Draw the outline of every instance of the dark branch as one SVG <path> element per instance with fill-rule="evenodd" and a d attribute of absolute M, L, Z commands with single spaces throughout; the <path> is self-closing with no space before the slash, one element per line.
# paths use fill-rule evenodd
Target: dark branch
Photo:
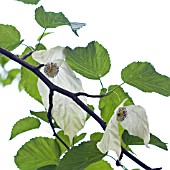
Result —
<path fill-rule="evenodd" d="M 38 70 L 36 66 L 33 66 L 21 59 L 17 57 L 13 54 L 2 48 L 0 48 L 0 53 L 8 57 L 16 62 L 20 64 L 31 71 L 35 74 L 48 86 L 50 90 L 50 94 L 49 96 L 50 100 L 52 100 L 51 97 L 53 96 L 53 92 L 55 91 L 60 93 L 72 99 L 76 103 L 84 110 L 89 114 L 100 124 L 104 131 L 106 128 L 106 123 L 98 116 L 83 103 L 78 97 L 77 93 L 75 93 L 70 92 L 55 85 Z M 142 167 L 147 170 L 159 170 L 163 168 L 161 168 L 153 169 L 146 165 L 142 162 L 127 151 L 123 148 L 122 149 L 122 153 L 124 154 L 135 162 Z M 51 112 L 51 108 L 49 108 L 49 112 Z M 48 113 L 49 115 L 47 116 L 51 117 L 50 114 L 50 113 Z M 108 93 L 110 93 L 114 90 L 113 88 L 113 90 Z M 53 106 L 50 103 L 51 107 Z M 116 88 L 120 86 L 120 85 L 116 87 Z M 79 94 L 81 95 L 81 93 L 78 93 Z"/>
<path fill-rule="evenodd" d="M 48 120 L 53 131 L 53 136 L 55 136 L 67 149 L 68 151 L 69 149 L 69 148 L 65 142 L 56 134 L 54 126 L 52 120 L 52 115 L 53 101 L 53 97 L 54 93 L 51 89 L 50 91 L 49 96 L 49 104 L 48 115 L 47 113 Z"/>

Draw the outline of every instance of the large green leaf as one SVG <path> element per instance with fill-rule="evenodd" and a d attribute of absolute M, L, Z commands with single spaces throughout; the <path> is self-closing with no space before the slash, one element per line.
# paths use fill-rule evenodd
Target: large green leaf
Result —
<path fill-rule="evenodd" d="M 99 79 L 108 73 L 110 68 L 110 59 L 109 55 L 107 51 L 102 45 L 95 41 L 88 43 L 87 47 L 78 47 L 73 50 L 67 47 L 65 50 L 66 56 L 66 61 L 73 70 L 74 70 L 85 77 L 89 78 L 90 79 Z"/>
<path fill-rule="evenodd" d="M 21 82 L 20 82 L 22 86 L 28 94 L 36 100 L 40 102 L 41 104 L 42 102 L 41 97 L 39 93 L 37 85 L 38 79 L 38 77 L 32 72 L 24 67 L 22 67 L 21 70 Z M 38 64 L 34 59 L 33 61 L 32 56 L 30 56 L 24 61 L 26 61 L 31 64 L 34 65 L 38 65 Z M 28 48 L 26 48 L 26 49 L 23 54 L 23 55 L 28 53 L 29 51 L 30 53 L 30 49 Z"/>
<path fill-rule="evenodd" d="M 97 149 L 96 142 L 92 141 L 88 141 L 90 142 L 84 142 L 78 146 L 74 147 L 68 151 L 60 162 L 59 162 L 57 170 L 72 170 L 70 169 L 78 170 L 82 170 L 91 164 L 100 160 L 106 155 L 104 154 L 103 154 Z"/>
<path fill-rule="evenodd" d="M 144 143 L 142 139 L 136 136 L 133 136 L 129 134 L 127 130 L 124 130 L 124 132 L 122 136 L 122 138 L 125 144 L 130 145 L 144 145 Z M 162 142 L 159 138 L 152 134 L 150 134 L 150 140 L 149 144 L 150 144 L 154 145 L 162 149 L 167 150 L 168 150 L 166 143 Z"/>
<path fill-rule="evenodd" d="M 10 25 L 6 25 L 0 24 L 0 47 L 3 48 L 4 48 L 10 51 L 14 50 L 15 48 L 19 46 L 22 42 L 20 39 L 20 33 L 15 27 Z"/>
<path fill-rule="evenodd" d="M 130 64 L 125 68 L 123 69 L 121 75 L 124 82 L 133 86 L 145 92 L 155 92 L 165 96 L 170 96 L 170 78 L 164 75 L 162 75 L 156 72 L 155 68 L 149 63 L 147 62 L 134 62 Z"/>
<path fill-rule="evenodd" d="M 57 166 L 55 165 L 49 165 L 36 169 L 39 170 L 56 170 Z"/>
<path fill-rule="evenodd" d="M 28 142 L 26 143 L 20 148 L 15 157 L 15 162 L 19 169 L 24 170 L 36 170 L 41 167 L 49 165 L 56 165 L 59 163 L 60 149 L 58 144 L 56 140 L 54 139 L 39 137 L 32 139 Z"/>
<path fill-rule="evenodd" d="M 40 26 L 44 28 L 55 28 L 59 26 L 66 25 L 70 25 L 70 24 L 69 20 L 65 17 L 63 13 L 59 12 L 59 13 L 50 12 L 46 12 L 42 6 L 40 7 L 38 7 L 35 12 L 35 19 Z"/>
<path fill-rule="evenodd" d="M 46 12 L 42 6 L 38 7 L 35 11 L 35 19 L 40 26 L 46 29 L 49 28 L 55 28 L 59 26 L 67 25 L 71 27 L 72 31 L 78 36 L 77 31 L 79 29 L 84 26 L 85 26 L 85 23 L 71 22 L 68 20 L 62 12 L 57 13 L 51 12 Z M 44 35 L 46 35 L 49 33 L 44 33 Z"/>
<path fill-rule="evenodd" d="M 20 1 L 26 4 L 31 4 L 35 5 L 39 3 L 38 2 L 41 0 L 18 0 L 16 1 Z"/>
<path fill-rule="evenodd" d="M 109 163 L 103 160 L 96 162 L 90 165 L 86 168 L 83 170 L 114 170 Z"/>
<path fill-rule="evenodd" d="M 24 118 L 16 122 L 12 129 L 11 135 L 10 139 L 12 139 L 16 136 L 24 132 L 37 128 L 39 128 L 41 123 L 40 122 L 37 118 L 31 117 L 27 117 L 25 118 Z"/>
<path fill-rule="evenodd" d="M 134 104 L 133 103 L 132 99 L 131 98 L 128 94 L 127 92 L 126 94 L 122 88 L 117 86 L 118 85 L 111 85 L 110 87 L 109 85 L 108 91 L 106 89 L 102 89 L 101 91 L 101 95 L 102 94 L 106 93 L 113 90 L 114 89 L 115 89 L 112 93 L 107 96 L 100 98 L 99 104 L 99 108 L 101 111 L 101 115 L 105 122 L 108 123 L 108 122 L 114 113 L 115 109 L 122 103 L 124 99 L 129 98 L 129 99 L 126 103 L 125 101 L 125 106 L 130 105 Z"/>
<path fill-rule="evenodd" d="M 3 81 L 3 86 L 5 86 L 11 84 L 12 82 L 16 77 L 20 71 L 20 69 L 13 69 L 9 71 L 8 74 L 7 78 L 4 80 Z"/>

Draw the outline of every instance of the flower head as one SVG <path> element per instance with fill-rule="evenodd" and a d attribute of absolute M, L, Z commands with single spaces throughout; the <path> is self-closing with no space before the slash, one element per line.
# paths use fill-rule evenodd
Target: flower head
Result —
<path fill-rule="evenodd" d="M 138 136 L 144 140 L 144 144 L 148 147 L 148 145 L 150 138 L 149 125 L 148 120 L 146 114 L 146 112 L 144 108 L 138 105 L 123 106 L 123 105 L 127 100 L 126 98 L 121 104 L 115 111 L 114 115 L 111 118 L 106 129 L 101 141 L 97 143 L 97 146 L 99 150 L 103 153 L 105 153 L 110 150 L 111 150 L 115 151 L 119 159 L 121 151 L 121 144 L 118 128 L 119 123 L 125 129 L 127 129 L 130 135 Z"/>
<path fill-rule="evenodd" d="M 50 81 L 56 85 L 64 89 L 68 90 L 72 92 L 78 92 L 83 91 L 82 85 L 80 80 L 77 78 L 75 74 L 65 61 L 64 47 L 60 47 L 58 46 L 49 50 L 45 50 L 39 51 L 34 52 L 32 56 L 34 60 L 38 61 L 39 63 L 44 64 L 44 68 L 41 69 L 41 72 L 48 77 Z M 79 130 L 81 130 L 85 123 L 86 117 L 86 112 L 85 112 L 75 103 L 69 98 L 56 92 L 53 97 L 53 104 L 52 115 L 57 124 L 63 129 L 65 134 L 69 136 L 70 140 L 71 143 L 73 138 L 76 135 Z M 37 85 L 45 107 L 48 109 L 49 105 L 49 90 L 47 86 L 39 79 Z M 85 102 L 86 104 L 86 100 L 85 97 L 81 97 L 81 100 Z"/>

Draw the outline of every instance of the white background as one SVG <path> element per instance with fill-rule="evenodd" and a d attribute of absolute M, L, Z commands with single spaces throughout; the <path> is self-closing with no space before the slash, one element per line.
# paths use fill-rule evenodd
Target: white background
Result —
<path fill-rule="evenodd" d="M 20 32 L 25 44 L 35 46 L 36 40 L 43 30 L 34 19 L 34 9 L 42 4 L 46 11 L 63 12 L 68 19 L 73 22 L 85 22 L 87 25 L 78 31 L 79 37 L 74 35 L 68 26 L 64 26 L 48 30 L 54 33 L 44 38 L 42 42 L 49 48 L 59 45 L 62 46 L 69 46 L 73 48 L 77 46 L 85 46 L 90 42 L 95 40 L 102 44 L 108 51 L 110 55 L 112 64 L 111 71 L 102 80 L 104 87 L 114 84 L 121 84 L 121 70 L 133 61 L 146 61 L 151 62 L 158 72 L 164 75 L 170 76 L 170 2 L 167 0 L 113 0 L 88 0 L 84 1 L 74 0 L 70 1 L 64 0 L 60 1 L 55 0 L 41 1 L 38 6 L 27 5 L 13 0 L 0 0 L 0 24 L 9 24 L 15 26 Z M 6 170 L 8 169 L 17 170 L 14 160 L 14 156 L 19 148 L 32 137 L 41 135 L 52 137 L 52 133 L 50 127 L 43 124 L 39 130 L 34 130 L 18 136 L 11 141 L 9 141 L 11 128 L 16 121 L 29 115 L 29 110 L 41 111 L 42 107 L 40 106 L 24 92 L 19 93 L 17 87 L 17 82 L 13 86 L 9 86 L 5 88 L 0 88 L 0 137 L 0 169 Z M 135 103 L 144 107 L 147 112 L 150 124 L 150 131 L 157 136 L 163 141 L 169 143 L 170 139 L 169 128 L 170 130 L 170 111 L 169 107 L 170 101 L 170 97 L 165 97 L 155 93 L 144 93 L 128 85 L 123 85 L 124 90 L 132 97 Z M 142 146 L 132 147 L 138 158 L 152 168 L 161 167 L 165 170 L 170 169 L 169 160 L 170 156 L 169 152 L 150 145 L 150 150 Z M 101 87 L 98 81 L 82 79 L 84 88 L 87 93 L 94 94 L 98 94 Z M 95 131 L 102 131 L 98 124 L 93 119 L 87 122 L 85 130 L 92 134 Z M 129 169 L 139 167 L 125 156 L 121 162 Z M 116 169 L 122 169 L 115 166 L 114 160 L 107 158 L 108 161 L 112 163 L 112 167 Z M 7 69 L 18 65 L 11 61 L 11 64 L 7 65 Z M 17 53 L 21 52 L 26 47 L 22 46 L 15 51 Z M 89 99 L 89 103 L 97 103 L 97 99 Z M 97 106 L 95 111 L 98 113 Z"/>

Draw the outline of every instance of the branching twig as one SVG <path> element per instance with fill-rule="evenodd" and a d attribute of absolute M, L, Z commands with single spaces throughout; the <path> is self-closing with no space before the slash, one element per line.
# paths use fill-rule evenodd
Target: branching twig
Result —
<path fill-rule="evenodd" d="M 38 67 L 33 66 L 21 59 L 17 57 L 13 54 L 2 48 L 0 48 L 0 53 L 8 57 L 16 62 L 20 64 L 31 71 L 35 74 L 48 86 L 50 90 L 50 94 L 49 96 L 50 100 L 51 100 L 52 100 L 53 92 L 55 91 L 60 93 L 72 99 L 76 103 L 84 110 L 94 118 L 100 125 L 103 129 L 104 131 L 106 128 L 106 123 L 90 109 L 79 99 L 77 93 L 73 93 L 59 87 L 55 85 L 39 71 L 40 70 L 36 68 Z M 153 169 L 148 166 L 135 157 L 130 153 L 123 148 L 122 149 L 122 153 L 124 154 L 139 165 L 140 166 L 147 170 L 159 170 L 163 168 L 161 168 Z M 51 109 L 52 106 L 49 107 L 49 113 Z M 108 93 L 110 93 L 116 89 L 113 89 L 113 90 Z M 116 87 L 114 88 L 116 88 L 120 86 L 120 85 Z M 50 105 L 52 104 L 51 102 L 51 101 L 48 101 L 51 103 Z M 47 116 L 51 117 L 50 115 Z"/>
<path fill-rule="evenodd" d="M 21 59 L 24 60 L 30 56 L 31 56 L 34 51 L 32 51 L 22 57 Z"/>

